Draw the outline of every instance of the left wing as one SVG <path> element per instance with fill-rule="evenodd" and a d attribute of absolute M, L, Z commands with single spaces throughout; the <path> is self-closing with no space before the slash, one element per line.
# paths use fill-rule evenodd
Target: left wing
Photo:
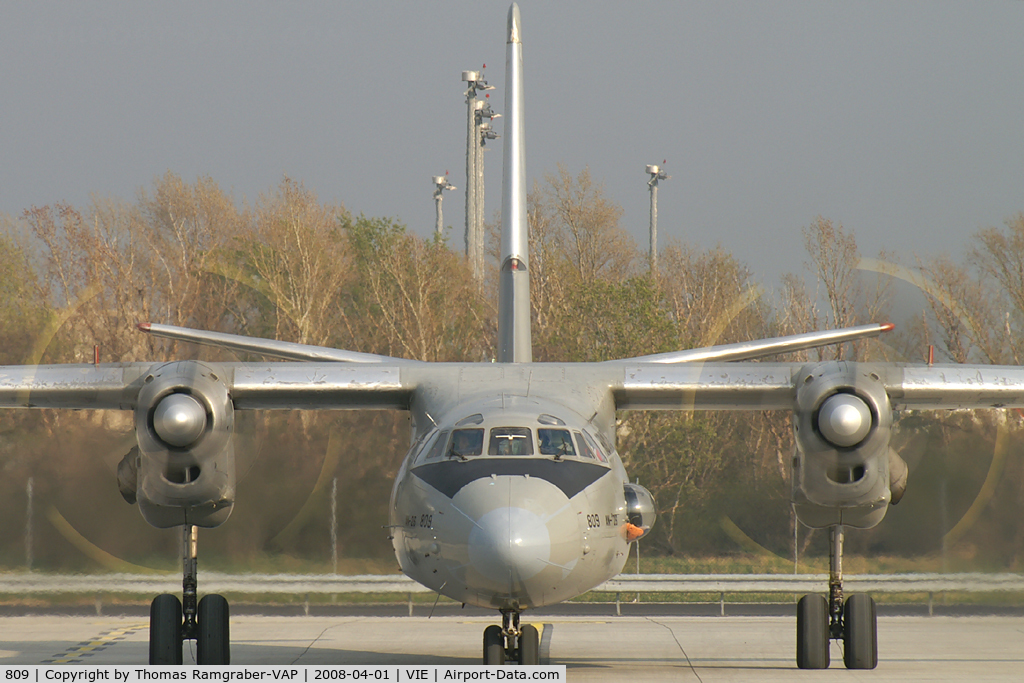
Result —
<path fill-rule="evenodd" d="M 623 375 L 611 385 L 617 409 L 678 410 L 780 409 L 798 410 L 797 392 L 801 384 L 811 385 L 817 377 L 829 376 L 833 393 L 857 393 L 857 387 L 875 384 L 883 390 L 893 409 L 958 409 L 1024 407 L 1024 367 L 979 365 L 920 365 L 834 361 L 814 363 L 701 363 L 672 365 L 655 363 L 620 363 Z"/>
<path fill-rule="evenodd" d="M 907 486 L 908 465 L 891 446 L 894 412 L 898 410 L 1024 407 L 1024 368 L 1013 366 L 957 365 L 909 365 L 832 361 L 804 364 L 736 363 L 663 364 L 647 363 L 605 366 L 617 370 L 610 387 L 616 409 L 696 410 L 777 409 L 791 410 L 796 453 L 792 459 L 792 500 L 797 516 L 806 527 L 823 528 L 842 525 L 860 528 L 872 528 L 884 517 L 889 505 L 899 502 Z"/>
<path fill-rule="evenodd" d="M 647 363 L 628 364 L 622 363 L 621 378 L 617 376 L 611 386 L 617 410 L 706 410 L 793 409 L 795 396 L 794 375 L 800 366 L 792 364 L 752 363 L 709 363 L 675 364 Z"/>

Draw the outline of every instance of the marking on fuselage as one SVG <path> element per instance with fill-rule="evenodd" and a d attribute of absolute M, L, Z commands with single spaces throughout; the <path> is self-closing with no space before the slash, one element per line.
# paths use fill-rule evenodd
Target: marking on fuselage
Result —
<path fill-rule="evenodd" d="M 572 505 L 568 501 L 564 505 L 557 510 L 549 514 L 545 515 L 541 517 L 541 521 L 546 524 L 547 522 L 561 514 L 564 511 Z"/>
<path fill-rule="evenodd" d="M 451 503 L 451 508 L 456 511 L 472 523 L 476 527 L 483 530 L 479 523 L 475 520 L 453 503 Z"/>
<path fill-rule="evenodd" d="M 517 459 L 481 456 L 466 462 L 454 461 L 426 464 L 411 470 L 417 477 L 448 497 L 453 498 L 463 487 L 476 480 L 489 478 L 493 475 L 500 476 L 526 476 L 542 479 L 557 487 L 570 499 L 609 472 L 608 468 L 596 464 L 567 460 L 558 461 L 532 458 Z"/>
<path fill-rule="evenodd" d="M 565 566 L 548 561 L 538 557 L 536 559 L 545 564 L 556 567 L 565 571 L 571 571 L 570 567 Z"/>

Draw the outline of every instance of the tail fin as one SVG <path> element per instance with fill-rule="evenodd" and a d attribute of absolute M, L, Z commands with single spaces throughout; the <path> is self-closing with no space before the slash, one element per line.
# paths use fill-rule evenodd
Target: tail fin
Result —
<path fill-rule="evenodd" d="M 532 351 L 525 166 L 522 69 L 521 21 L 518 5 L 514 2 L 509 9 L 506 55 L 505 126 L 504 134 L 501 247 L 499 285 L 498 328 L 498 362 L 532 362 Z"/>

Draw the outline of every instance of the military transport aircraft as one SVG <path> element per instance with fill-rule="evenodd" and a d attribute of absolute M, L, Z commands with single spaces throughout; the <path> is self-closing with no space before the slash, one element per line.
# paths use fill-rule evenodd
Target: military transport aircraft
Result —
<path fill-rule="evenodd" d="M 828 667 L 830 639 L 842 640 L 847 668 L 874 668 L 877 662 L 876 606 L 868 595 L 843 596 L 841 558 L 844 527 L 867 528 L 877 525 L 906 488 L 906 465 L 890 447 L 894 410 L 1024 406 L 1024 369 L 1016 367 L 821 362 L 802 364 L 749 362 L 766 356 L 875 336 L 893 327 L 881 324 L 594 363 L 532 363 L 531 346 L 520 9 L 513 3 L 507 16 L 506 118 L 499 287 L 498 357 L 494 363 L 432 363 L 145 323 L 138 328 L 153 335 L 284 359 L 266 363 L 176 362 L 87 365 L 10 366 L 0 368 L 0 407 L 133 410 L 137 444 L 119 466 L 119 485 L 153 527 L 183 527 L 183 597 L 160 595 L 151 603 L 150 663 L 181 664 L 183 639 L 196 639 L 199 664 L 229 663 L 228 605 L 222 596 L 208 595 L 197 601 L 197 527 L 217 527 L 229 518 L 235 497 L 234 411 L 261 409 L 399 409 L 411 412 L 413 444 L 395 480 L 390 507 L 390 533 L 401 570 L 418 582 L 457 601 L 499 610 L 502 623 L 483 630 L 483 663 L 539 663 L 538 631 L 519 620 L 524 611 L 573 598 L 620 573 L 630 544 L 649 532 L 656 513 L 650 493 L 629 481 L 614 444 L 616 410 L 792 410 L 795 434 L 792 503 L 802 524 L 831 531 L 830 595 L 804 595 L 797 607 L 797 665 L 802 668 Z"/>

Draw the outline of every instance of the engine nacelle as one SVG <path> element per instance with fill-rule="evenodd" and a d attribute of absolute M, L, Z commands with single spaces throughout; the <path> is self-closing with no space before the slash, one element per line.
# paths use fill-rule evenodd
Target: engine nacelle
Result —
<path fill-rule="evenodd" d="M 647 535 L 653 526 L 657 517 L 655 500 L 648 490 L 638 484 L 626 483 L 624 487 L 627 520 L 626 533 L 627 542 L 633 542 Z"/>
<path fill-rule="evenodd" d="M 136 473 L 136 498 L 144 518 L 153 526 L 161 528 L 190 524 L 208 528 L 219 526 L 229 517 L 234 503 L 235 483 L 233 434 L 233 406 L 226 386 L 209 366 L 193 361 L 181 361 L 160 366 L 147 375 L 137 398 L 135 420 L 138 454 Z M 123 478 L 126 482 L 131 478 L 126 470 Z"/>
<path fill-rule="evenodd" d="M 890 488 L 890 471 L 899 472 L 899 463 L 903 463 L 901 487 L 906 487 L 905 463 L 889 447 L 892 429 L 892 409 L 883 384 L 871 365 L 843 362 L 825 362 L 803 366 L 797 377 L 797 408 L 794 414 L 794 426 L 797 451 L 793 463 L 793 506 L 800 521 L 809 527 L 822 528 L 837 524 L 860 528 L 872 528 L 884 517 L 893 494 Z"/>

